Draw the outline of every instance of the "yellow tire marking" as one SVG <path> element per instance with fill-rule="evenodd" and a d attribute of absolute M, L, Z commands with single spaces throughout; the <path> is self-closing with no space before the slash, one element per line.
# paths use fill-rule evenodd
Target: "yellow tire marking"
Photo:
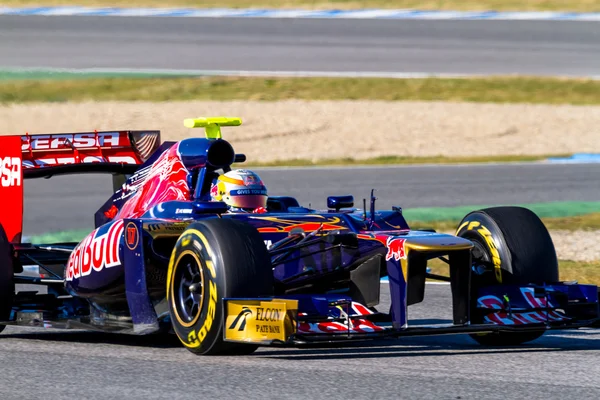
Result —
<path fill-rule="evenodd" d="M 194 325 L 200 316 L 208 288 L 209 301 L 206 319 L 203 325 L 200 329 L 190 331 L 185 339 L 181 337 L 176 329 L 177 336 L 184 346 L 190 348 L 196 348 L 200 346 L 203 340 L 211 329 L 214 318 L 216 312 L 218 296 L 216 283 L 211 280 L 205 281 L 203 271 L 197 255 L 190 250 L 185 250 L 175 260 L 178 245 L 185 246 L 191 244 L 191 239 L 188 235 L 197 237 L 201 241 L 205 248 L 208 256 L 204 261 L 206 266 L 210 273 L 212 279 L 217 279 L 216 269 L 212 261 L 214 254 L 204 234 L 195 229 L 187 229 L 179 239 L 180 243 L 176 244 L 173 250 L 169 264 L 167 279 L 167 298 L 169 301 L 169 294 L 174 299 L 174 289 L 173 284 L 174 274 L 174 270 L 179 261 L 184 255 L 189 254 L 195 258 L 199 265 L 202 275 L 203 288 L 202 301 L 200 305 L 198 314 L 191 323 L 184 323 L 181 319 L 177 312 L 177 308 L 173 307 L 174 313 L 177 320 L 182 327 L 188 328 Z"/>

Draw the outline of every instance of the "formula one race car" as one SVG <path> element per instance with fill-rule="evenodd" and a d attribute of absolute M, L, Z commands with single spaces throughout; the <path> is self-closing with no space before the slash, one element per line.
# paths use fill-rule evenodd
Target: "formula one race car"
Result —
<path fill-rule="evenodd" d="M 598 321 L 598 287 L 559 281 L 557 258 L 549 233 L 536 215 L 527 209 L 515 207 L 488 208 L 470 213 L 459 223 L 456 235 L 411 230 L 398 206 L 386 211 L 376 210 L 373 192 L 368 206 L 356 210 L 352 196 L 329 196 L 326 211 L 304 208 L 292 197 L 269 197 L 265 213 L 232 213 L 224 202 L 211 200 L 210 194 L 215 177 L 230 171 L 232 164 L 246 161 L 221 135 L 221 126 L 241 125 L 241 119 L 218 117 L 185 120 L 186 127 L 205 127 L 206 137 L 160 144 L 159 131 L 121 131 L 0 137 L 0 172 L 2 207 L 0 216 L 0 329 L 7 325 L 89 329 L 136 334 L 174 332 L 189 350 L 198 354 L 250 354 L 260 345 L 292 346 L 317 342 L 333 342 L 413 335 L 464 333 L 485 345 L 515 345 L 539 338 L 546 330 L 586 327 Z M 36 244 L 22 243 L 23 179 L 82 173 L 113 173 L 114 193 L 95 215 L 95 229 L 80 243 Z M 453 324 L 410 327 L 406 308 L 423 300 L 426 279 L 444 280 L 451 283 Z M 388 277 L 391 302 L 389 312 L 378 311 L 382 277 Z M 439 259 L 449 264 L 447 277 L 428 273 L 428 260 Z M 39 272 L 35 276 L 23 273 L 23 265 L 36 265 Z M 20 290 L 23 284 L 39 286 L 39 290 Z"/>

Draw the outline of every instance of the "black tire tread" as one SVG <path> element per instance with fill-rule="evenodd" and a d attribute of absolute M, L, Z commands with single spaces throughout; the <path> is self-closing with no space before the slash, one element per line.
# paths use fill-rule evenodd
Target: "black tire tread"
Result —
<path fill-rule="evenodd" d="M 506 243 L 511 259 L 503 261 L 502 284 L 522 284 L 552 282 L 557 282 L 559 278 L 557 258 L 554 245 L 547 229 L 538 216 L 530 210 L 522 207 L 506 206 L 482 209 L 473 213 L 484 214 L 498 228 L 502 236 L 498 241 Z M 503 332 L 492 334 L 474 334 L 470 335 L 474 340 L 483 345 L 490 346 L 513 346 L 529 342 L 542 336 L 545 330 L 518 332 Z M 469 219 L 471 213 L 464 218 L 463 222 Z M 506 261 L 511 265 L 504 265 Z M 463 233 L 468 236 L 469 232 Z"/>
<path fill-rule="evenodd" d="M 538 216 L 530 210 L 522 207 L 496 207 L 480 210 L 492 218 L 503 233 L 504 237 L 512 256 L 511 262 L 513 271 L 512 277 L 518 284 L 529 283 L 555 282 L 559 281 L 558 264 L 555 248 L 548 230 Z"/>
<path fill-rule="evenodd" d="M 221 302 L 223 297 L 270 297 L 273 293 L 273 275 L 269 253 L 259 232 L 252 226 L 243 222 L 228 218 L 211 218 L 190 224 L 187 229 L 194 229 L 200 231 L 206 238 L 213 252 L 213 262 L 217 271 L 217 279 L 221 288 L 217 308 L 213 322 L 213 329 L 218 329 L 215 339 L 198 348 L 188 348 L 194 353 L 206 355 L 249 355 L 257 349 L 257 345 L 225 342 L 222 336 L 224 314 Z"/>
<path fill-rule="evenodd" d="M 225 297 L 249 297 L 270 296 L 273 292 L 273 278 L 272 269 L 264 267 L 270 264 L 270 257 L 262 238 L 256 229 L 247 223 L 231 219 L 206 219 L 202 222 L 209 230 L 220 247 L 224 260 L 223 265 L 225 269 Z M 259 346 L 233 343 L 220 340 L 205 354 L 210 355 L 245 355 L 253 353 Z M 222 248 L 222 243 L 230 244 L 227 248 Z"/>

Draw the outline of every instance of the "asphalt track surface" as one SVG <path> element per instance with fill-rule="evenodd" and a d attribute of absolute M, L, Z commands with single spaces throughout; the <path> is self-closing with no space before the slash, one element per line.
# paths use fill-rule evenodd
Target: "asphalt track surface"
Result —
<path fill-rule="evenodd" d="M 1 374 L 0 399 L 74 399 L 210 399 L 399 399 L 535 399 L 598 398 L 600 393 L 600 331 L 585 329 L 574 331 L 554 331 L 527 345 L 508 348 L 482 347 L 463 335 L 400 338 L 333 348 L 305 348 L 301 349 L 261 348 L 253 356 L 233 357 L 207 357 L 195 356 L 182 347 L 176 338 L 109 335 L 91 332 L 46 330 L 9 327 L 0 335 L 0 368 Z M 412 324 L 448 323 L 450 316 L 448 305 L 451 301 L 449 286 L 427 285 L 425 303 L 409 307 Z M 382 287 L 382 309 L 386 309 L 389 302 L 385 283 Z"/>
<path fill-rule="evenodd" d="M 348 168 L 310 168 L 268 169 L 255 168 L 267 186 L 270 195 L 289 195 L 297 198 L 301 205 L 325 209 L 327 196 L 350 194 L 355 197 L 355 206 L 362 209 L 362 198 L 369 198 L 371 188 L 377 189 L 377 209 L 391 209 L 395 204 L 405 209 L 419 207 L 443 207 L 465 205 L 504 205 L 556 201 L 600 201 L 600 164 L 500 164 L 496 165 L 415 166 Z M 107 175 L 88 175 L 84 176 L 62 176 L 49 179 L 34 179 L 25 182 L 25 200 L 24 233 L 28 235 L 76 229 L 93 229 L 93 214 L 112 194 L 111 176 Z"/>
<path fill-rule="evenodd" d="M 403 72 L 407 73 L 569 75 L 586 76 L 597 75 L 600 68 L 600 31 L 598 22 L 540 21 L 432 21 L 394 20 L 228 19 L 127 17 L 0 16 L 0 67 L 113 68 L 145 68 L 211 70 L 369 72 Z"/>

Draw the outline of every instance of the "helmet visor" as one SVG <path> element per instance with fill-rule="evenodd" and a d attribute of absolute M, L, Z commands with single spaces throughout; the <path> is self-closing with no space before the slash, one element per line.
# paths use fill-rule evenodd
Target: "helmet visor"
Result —
<path fill-rule="evenodd" d="M 253 209 L 261 207 L 266 207 L 267 203 L 267 195 L 231 195 L 227 202 L 230 206 L 247 209 Z"/>

